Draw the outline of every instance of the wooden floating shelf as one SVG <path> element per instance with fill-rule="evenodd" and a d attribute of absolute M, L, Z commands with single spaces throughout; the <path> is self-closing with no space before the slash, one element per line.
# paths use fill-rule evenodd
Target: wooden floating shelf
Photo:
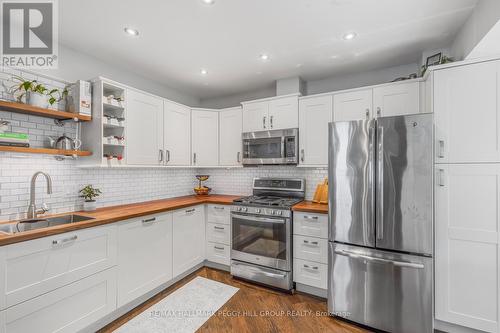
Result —
<path fill-rule="evenodd" d="M 19 147 L 7 146 L 0 146 L 0 151 L 9 152 L 27 153 L 40 154 L 58 155 L 71 156 L 75 155 L 80 156 L 88 156 L 92 155 L 92 152 L 88 151 L 64 150 L 60 149 L 46 148 Z"/>
<path fill-rule="evenodd" d="M 90 121 L 92 116 L 82 115 L 74 113 L 43 108 L 37 107 L 27 104 L 15 102 L 5 101 L 0 101 L 0 108 L 7 111 L 19 113 L 39 116 L 52 118 L 62 120 L 76 119 L 79 121 Z"/>

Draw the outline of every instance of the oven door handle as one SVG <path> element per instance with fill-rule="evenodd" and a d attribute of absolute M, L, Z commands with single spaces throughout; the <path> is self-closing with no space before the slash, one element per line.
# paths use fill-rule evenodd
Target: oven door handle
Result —
<path fill-rule="evenodd" d="M 269 223 L 278 224 L 284 224 L 286 223 L 286 219 L 279 219 L 269 218 L 254 216 L 243 215 L 232 213 L 231 216 L 240 219 L 248 221 L 253 221 Z"/>
<path fill-rule="evenodd" d="M 285 278 L 286 276 L 286 274 L 280 274 L 268 272 L 255 268 L 245 265 L 244 267 L 248 270 L 257 274 L 259 274 L 273 278 Z M 235 266 L 240 266 L 239 264 L 235 263 L 231 264 Z"/>

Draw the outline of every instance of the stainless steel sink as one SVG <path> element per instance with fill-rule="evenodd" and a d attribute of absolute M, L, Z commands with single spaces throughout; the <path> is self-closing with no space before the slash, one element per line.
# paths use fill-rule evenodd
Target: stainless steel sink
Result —
<path fill-rule="evenodd" d="M 8 223 L 4 224 L 0 224 L 0 232 L 12 234 L 26 231 L 33 230 L 55 226 L 79 222 L 93 219 L 95 218 L 79 215 L 73 214 L 65 215 L 47 218 L 41 218 L 25 220 L 22 220 L 18 222 Z"/>

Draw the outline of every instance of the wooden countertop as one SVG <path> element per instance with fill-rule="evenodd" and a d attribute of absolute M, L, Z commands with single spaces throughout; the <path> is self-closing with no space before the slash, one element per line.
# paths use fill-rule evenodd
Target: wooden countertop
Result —
<path fill-rule="evenodd" d="M 107 224 L 132 218 L 174 210 L 196 205 L 209 203 L 229 205 L 235 199 L 242 196 L 212 194 L 214 195 L 202 196 L 192 195 L 138 203 L 101 208 L 91 212 L 73 212 L 76 214 L 84 216 L 94 217 L 95 219 L 63 225 L 51 227 L 14 234 L 10 234 L 0 233 L 0 246 L 16 243 L 57 234 Z M 0 222 L 1 224 L 14 222 L 12 221 Z M 54 216 L 72 214 L 68 213 L 54 215 Z"/>
<path fill-rule="evenodd" d="M 292 209 L 294 211 L 298 211 L 315 213 L 328 214 L 328 204 L 324 204 L 314 203 L 311 201 L 303 201 L 293 206 Z"/>

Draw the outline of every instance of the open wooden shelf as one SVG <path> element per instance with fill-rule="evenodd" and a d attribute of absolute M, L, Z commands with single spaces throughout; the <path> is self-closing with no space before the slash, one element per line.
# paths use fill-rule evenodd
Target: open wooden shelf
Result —
<path fill-rule="evenodd" d="M 92 152 L 88 151 L 64 150 L 60 149 L 46 148 L 19 147 L 7 146 L 0 146 L 0 151 L 9 152 L 27 153 L 40 154 L 60 155 L 69 156 L 75 155 L 80 156 L 88 156 L 92 155 Z"/>
<path fill-rule="evenodd" d="M 27 104 L 15 102 L 5 101 L 0 100 L 0 109 L 12 112 L 27 114 L 46 117 L 57 119 L 61 120 L 78 119 L 78 121 L 90 121 L 92 116 L 83 115 L 62 111 L 48 109 L 37 107 Z"/>

